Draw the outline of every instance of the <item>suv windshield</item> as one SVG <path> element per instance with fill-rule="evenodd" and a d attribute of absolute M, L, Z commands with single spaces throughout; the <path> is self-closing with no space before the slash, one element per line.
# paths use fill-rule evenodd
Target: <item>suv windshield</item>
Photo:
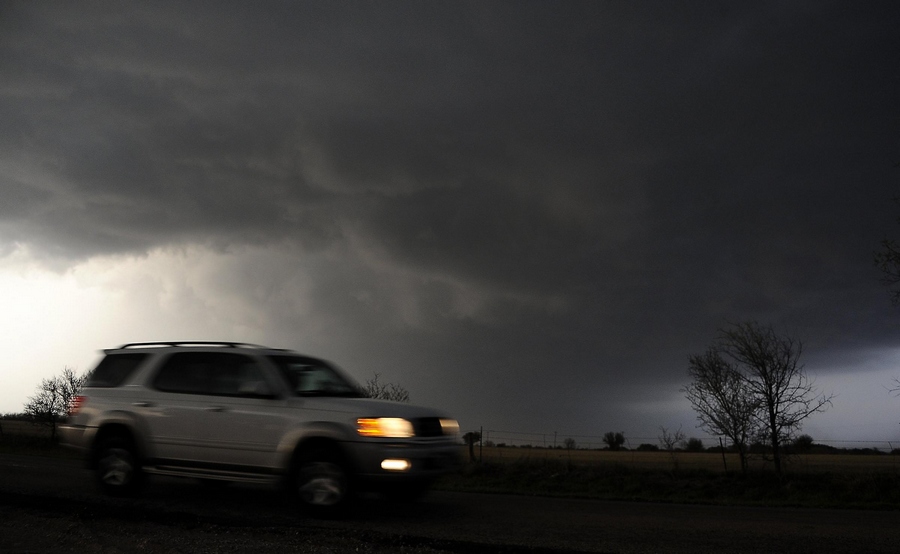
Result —
<path fill-rule="evenodd" d="M 319 360 L 297 356 L 281 355 L 267 356 L 278 368 L 290 385 L 292 393 L 298 396 L 327 396 L 360 397 L 364 396 L 358 386 L 346 378 L 330 366 Z"/>

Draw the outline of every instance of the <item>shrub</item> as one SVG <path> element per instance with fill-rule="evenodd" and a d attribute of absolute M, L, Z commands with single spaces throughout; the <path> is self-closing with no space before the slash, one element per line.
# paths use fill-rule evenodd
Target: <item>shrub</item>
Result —
<path fill-rule="evenodd" d="M 702 440 L 697 438 L 692 437 L 687 441 L 685 446 L 685 450 L 689 452 L 703 452 L 704 448 Z"/>

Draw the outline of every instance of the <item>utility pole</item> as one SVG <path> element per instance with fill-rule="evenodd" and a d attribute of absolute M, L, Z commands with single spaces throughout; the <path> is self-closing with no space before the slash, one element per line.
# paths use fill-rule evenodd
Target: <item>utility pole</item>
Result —
<path fill-rule="evenodd" d="M 483 462 L 483 446 L 484 442 L 483 437 L 483 426 L 480 426 L 479 437 L 479 463 Z"/>

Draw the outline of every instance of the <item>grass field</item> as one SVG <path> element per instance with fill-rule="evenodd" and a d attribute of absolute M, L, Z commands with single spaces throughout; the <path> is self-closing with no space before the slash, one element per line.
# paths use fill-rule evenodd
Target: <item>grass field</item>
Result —
<path fill-rule="evenodd" d="M 482 456 L 482 461 L 490 463 L 501 463 L 551 460 L 572 465 L 598 467 L 615 465 L 641 470 L 704 470 L 712 472 L 739 471 L 740 467 L 737 454 L 727 453 L 724 460 L 721 453 L 659 452 L 635 451 L 574 450 L 496 447 L 485 447 L 480 452 L 476 445 L 475 456 Z M 790 472 L 861 472 L 884 471 L 900 472 L 900 455 L 824 454 L 797 454 L 786 457 L 786 469 Z M 750 469 L 761 471 L 771 467 L 771 463 L 758 456 L 750 458 Z M 462 447 L 461 453 L 465 460 L 469 456 L 467 447 Z"/>
<path fill-rule="evenodd" d="M 0 428 L 2 432 L 0 436 L 0 452 L 60 457 L 74 457 L 75 453 L 67 449 L 62 448 L 51 442 L 50 427 L 40 425 L 25 421 L 11 420 L 0 420 Z"/>
<path fill-rule="evenodd" d="M 882 510 L 900 510 L 900 456 L 885 454 L 812 454 L 792 455 L 787 458 L 783 475 L 778 476 L 769 462 L 760 457 L 753 457 L 747 474 L 741 473 L 737 455 L 726 454 L 724 465 L 721 453 L 610 451 L 485 447 L 481 452 L 483 460 L 466 463 L 461 471 L 440 481 L 438 486 L 447 490 L 578 497 L 617 500 L 687 503 L 877 509 Z M 464 460 L 468 460 L 468 450 L 465 446 L 461 451 Z"/>
<path fill-rule="evenodd" d="M 0 427 L 2 427 L 2 433 L 4 437 L 28 437 L 49 438 L 50 428 L 27 421 L 11 420 L 0 420 Z"/>

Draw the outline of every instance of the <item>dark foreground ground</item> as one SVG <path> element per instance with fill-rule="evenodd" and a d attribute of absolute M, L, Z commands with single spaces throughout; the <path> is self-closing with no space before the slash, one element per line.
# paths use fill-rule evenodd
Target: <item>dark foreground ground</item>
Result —
<path fill-rule="evenodd" d="M 686 552 L 897 553 L 900 512 L 715 506 L 640 503 L 436 492 L 418 504 L 397 504 L 365 498 L 347 520 L 339 521 L 315 521 L 298 514 L 284 497 L 265 487 L 234 486 L 214 489 L 187 480 L 154 479 L 141 498 L 134 500 L 107 499 L 94 491 L 89 475 L 73 460 L 0 454 L 0 552 L 86 552 L 109 553 L 267 552 L 470 553 L 507 552 L 561 553 L 590 552 Z"/>

